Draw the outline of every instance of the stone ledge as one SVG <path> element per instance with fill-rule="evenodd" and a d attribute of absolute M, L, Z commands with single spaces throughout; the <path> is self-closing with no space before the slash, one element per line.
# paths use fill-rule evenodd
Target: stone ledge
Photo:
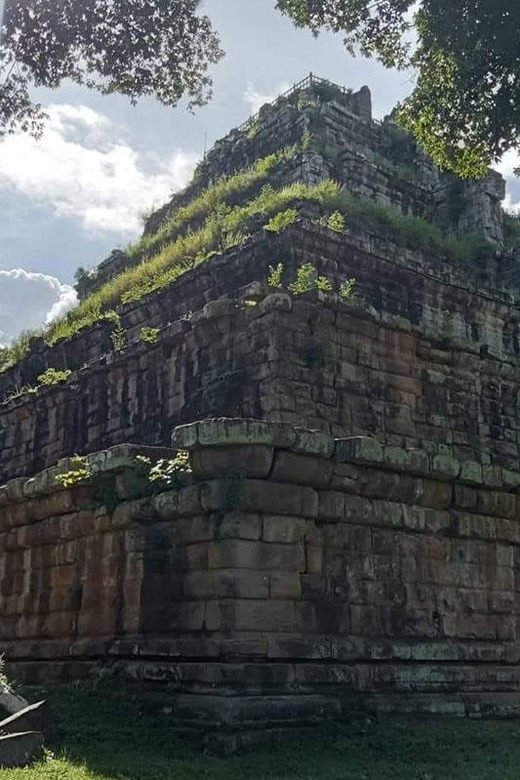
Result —
<path fill-rule="evenodd" d="M 85 469 L 95 474 L 123 475 L 134 467 L 137 456 L 147 456 L 152 462 L 173 458 L 178 450 L 188 450 L 191 454 L 192 467 L 197 480 L 235 477 L 271 479 L 272 464 L 277 462 L 276 451 L 288 451 L 301 458 L 302 474 L 295 476 L 294 484 L 325 488 L 329 478 L 321 476 L 318 480 L 304 478 L 313 461 L 317 465 L 323 461 L 391 472 L 453 484 L 460 484 L 487 490 L 515 493 L 520 490 L 520 473 L 492 465 L 483 465 L 472 460 L 462 461 L 444 452 L 431 453 L 420 449 L 407 449 L 381 443 L 375 438 L 359 436 L 336 439 L 321 431 L 295 427 L 286 423 L 275 423 L 252 419 L 232 418 L 210 418 L 177 427 L 173 432 L 171 448 L 123 444 L 85 456 L 83 460 Z M 55 479 L 58 475 L 79 468 L 73 458 L 66 458 L 29 479 L 17 478 L 0 487 L 0 509 L 61 491 L 64 487 Z M 291 471 L 299 465 L 296 457 Z M 291 482 L 289 469 L 285 477 Z"/>
<path fill-rule="evenodd" d="M 82 467 L 94 474 L 107 474 L 117 475 L 122 474 L 135 466 L 136 456 L 142 456 L 149 458 L 152 464 L 162 459 L 173 458 L 176 452 L 171 449 L 164 447 L 153 447 L 128 444 L 122 444 L 97 452 L 82 457 Z M 59 460 L 57 465 L 42 471 L 30 479 L 17 478 L 0 487 L 0 508 L 20 503 L 62 491 L 66 489 L 55 479 L 61 474 L 78 469 L 77 461 L 71 457 Z M 85 479 L 81 485 L 89 485 L 89 480 Z"/>

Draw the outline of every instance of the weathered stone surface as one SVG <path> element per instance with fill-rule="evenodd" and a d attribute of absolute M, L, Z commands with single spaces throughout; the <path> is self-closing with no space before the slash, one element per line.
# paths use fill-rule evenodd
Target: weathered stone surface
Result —
<path fill-rule="evenodd" d="M 15 733 L 4 736 L 0 736 L 0 767 L 6 769 L 26 766 L 38 759 L 40 757 L 43 746 L 43 737 L 41 733 L 37 732 L 26 732 L 24 733 Z"/>
<path fill-rule="evenodd" d="M 274 448 L 263 445 L 241 445 L 223 447 L 201 448 L 193 451 L 190 458 L 190 464 L 195 475 L 201 479 L 228 478 L 238 474 L 244 477 L 253 478 L 264 478 L 268 476 L 272 469 L 274 454 Z"/>
<path fill-rule="evenodd" d="M 127 340 L 123 353 L 112 350 L 110 323 L 102 322 L 52 346 L 32 343 L 26 360 L 0 374 L 0 402 L 16 387 L 32 385 L 46 368 L 72 368 L 74 379 L 0 405 L 0 560 L 0 647 L 19 675 L 36 681 L 85 675 L 105 657 L 130 678 L 182 696 L 200 695 L 190 722 L 202 727 L 265 728 L 268 724 L 314 722 L 325 708 L 312 697 L 333 693 L 332 712 L 355 704 L 390 711 L 514 714 L 520 687 L 520 647 L 517 603 L 520 590 L 520 431 L 517 305 L 502 283 L 520 280 L 517 252 L 482 260 L 479 277 L 434 249 L 420 251 L 381 231 L 337 233 L 323 224 L 321 206 L 307 203 L 297 222 L 279 235 L 260 229 L 245 242 L 199 264 L 167 287 L 119 309 Z M 366 89 L 302 109 L 288 100 L 262 110 L 256 136 L 237 129 L 208 155 L 193 186 L 150 220 L 151 231 L 208 184 L 283 145 L 298 144 L 313 119 L 321 122 L 321 144 L 337 148 L 334 163 L 315 149 L 299 152 L 272 167 L 272 186 L 302 181 L 312 185 L 333 176 L 351 193 L 485 237 L 493 246 L 501 246 L 503 181 L 494 173 L 481 182 L 459 182 L 457 215 L 452 213 L 453 183 L 389 123 L 371 123 L 370 94 Z M 173 475 L 171 489 L 134 476 L 136 455 L 171 459 L 177 450 L 188 450 L 192 475 Z M 338 290 L 344 280 L 355 277 L 355 294 L 349 301 L 313 288 L 295 296 L 285 291 L 303 264 L 310 264 Z M 86 482 L 65 490 L 56 477 L 75 468 L 74 453 L 86 453 Z M 102 265 L 96 284 L 131 261 L 120 253 Z M 285 290 L 268 288 L 269 267 L 282 261 Z M 157 328 L 157 341 L 147 345 L 140 337 L 142 326 Z"/>
<path fill-rule="evenodd" d="M 0 709 L 6 713 L 11 715 L 23 710 L 28 706 L 28 702 L 20 695 L 9 688 L 10 687 L 1 681 L 0 682 Z"/>
<path fill-rule="evenodd" d="M 4 720 L 0 721 L 0 734 L 13 734 L 35 730 L 45 732 L 44 726 L 46 717 L 44 700 L 35 704 L 27 706 L 17 711 Z"/>
<path fill-rule="evenodd" d="M 297 454 L 292 452 L 278 451 L 270 476 L 274 482 L 285 482 L 297 485 L 305 485 L 317 488 L 324 488 L 328 486 L 332 478 L 333 464 L 329 459 Z"/>
<path fill-rule="evenodd" d="M 335 452 L 335 458 L 342 463 L 348 463 L 350 462 L 371 465 L 381 463 L 383 459 L 383 447 L 377 440 L 366 437 L 352 437 L 345 439 L 336 441 Z"/>
<path fill-rule="evenodd" d="M 263 421 L 222 418 L 218 419 L 203 421 L 198 425 L 198 441 L 201 446 L 261 445 L 280 447 L 292 447 L 296 440 L 295 429 L 288 425 L 272 425 Z"/>
<path fill-rule="evenodd" d="M 305 517 L 316 517 L 318 509 L 318 494 L 309 487 L 303 487 L 264 481 L 238 478 L 234 480 L 215 480 L 207 482 L 202 485 L 202 505 L 204 509 L 209 511 L 238 509 L 249 512 L 262 512 L 295 515 L 301 515 Z"/>

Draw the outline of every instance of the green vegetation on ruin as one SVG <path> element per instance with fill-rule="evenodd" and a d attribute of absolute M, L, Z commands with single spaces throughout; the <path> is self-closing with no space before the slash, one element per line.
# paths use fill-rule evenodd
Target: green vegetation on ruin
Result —
<path fill-rule="evenodd" d="M 195 222 L 200 222 L 206 219 L 211 213 L 220 208 L 225 204 L 229 205 L 239 196 L 246 200 L 249 191 L 256 189 L 267 182 L 273 169 L 280 161 L 290 158 L 298 152 L 298 148 L 294 146 L 285 148 L 278 152 L 269 155 L 257 161 L 253 166 L 221 179 L 201 192 L 188 204 L 177 209 L 175 213 L 165 219 L 158 231 L 153 234 L 144 234 L 138 242 L 126 248 L 126 252 L 129 257 L 148 255 L 153 251 L 163 247 L 175 236 L 186 231 Z"/>
<path fill-rule="evenodd" d="M 32 337 L 37 336 L 50 345 L 72 336 L 87 327 L 104 320 L 113 322 L 113 347 L 121 352 L 125 346 L 125 337 L 118 312 L 121 306 L 168 286 L 185 272 L 194 268 L 215 255 L 242 244 L 250 235 L 263 228 L 276 232 L 284 231 L 294 222 L 304 202 L 314 203 L 322 217 L 318 221 L 338 233 L 371 233 L 383 237 L 404 248 L 435 252 L 456 264 L 477 262 L 491 254 L 492 250 L 481 238 L 448 232 L 441 227 L 419 217 L 403 214 L 397 209 L 341 191 L 340 186 L 331 179 L 312 186 L 298 182 L 276 189 L 267 182 L 274 166 L 280 161 L 298 153 L 301 145 L 284 149 L 259 161 L 252 167 L 228 177 L 200 192 L 191 203 L 181 208 L 164 223 L 154 235 L 145 234 L 140 242 L 127 250 L 128 255 L 140 260 L 102 285 L 66 315 L 36 334 L 26 334 L 11 347 L 0 351 L 0 372 L 18 363 L 29 350 Z"/>
<path fill-rule="evenodd" d="M 198 780 L 204 778 L 215 780 L 444 780 L 447 776 L 461 780 L 517 780 L 520 770 L 520 724 L 516 720 L 482 721 L 459 719 L 380 717 L 353 717 L 342 722 L 331 723 L 313 732 L 284 738 L 279 744 L 256 747 L 241 755 L 224 758 L 204 755 L 199 739 L 189 743 L 175 734 L 170 716 L 149 713 L 128 687 L 121 689 L 113 684 L 102 683 L 97 687 L 85 684 L 65 686 L 55 685 L 46 690 L 30 691 L 31 700 L 47 697 L 59 736 L 44 760 L 30 768 L 0 770 L 0 780 Z"/>

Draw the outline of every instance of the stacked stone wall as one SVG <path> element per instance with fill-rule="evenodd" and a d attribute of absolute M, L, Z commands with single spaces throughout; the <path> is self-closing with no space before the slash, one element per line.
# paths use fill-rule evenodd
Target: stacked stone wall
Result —
<path fill-rule="evenodd" d="M 66 382 L 4 403 L 0 411 L 1 479 L 32 474 L 62 457 L 128 441 L 164 445 L 174 425 L 219 413 L 310 425 L 336 435 L 376 434 L 392 444 L 445 449 L 460 456 L 517 469 L 520 428 L 518 415 L 520 324 L 517 310 L 504 290 L 472 286 L 465 271 L 456 272 L 436 259 L 398 250 L 368 237 L 358 244 L 323 228 L 301 223 L 279 237 L 266 236 L 241 251 L 209 262 L 161 293 L 123 311 L 122 321 L 128 335 L 124 352 L 105 351 L 110 345 L 110 330 L 97 327 L 76 338 L 32 356 L 17 371 L 30 382 L 45 368 L 76 368 L 83 354 L 91 359 Z M 285 262 L 285 285 L 294 278 L 297 266 L 308 261 L 331 280 L 337 290 L 343 279 L 356 277 L 355 298 L 347 302 L 311 291 L 300 296 L 272 294 L 257 279 L 266 279 L 270 263 Z M 173 319 L 191 305 L 233 285 L 237 291 L 255 281 L 239 298 L 211 301 L 188 317 Z M 139 336 L 142 325 L 161 327 L 156 344 L 144 343 Z M 3 378 L 5 393 L 15 385 L 12 374 Z"/>
<path fill-rule="evenodd" d="M 177 428 L 172 445 L 189 450 L 192 475 L 183 487 L 152 495 L 147 481 L 135 485 L 135 457 L 143 448 L 125 446 L 89 457 L 89 469 L 110 480 L 117 508 L 96 507 L 93 483 L 61 489 L 55 476 L 71 467 L 66 461 L 30 480 L 15 480 L 0 490 L 0 585 L 2 593 L 1 645 L 14 675 L 35 681 L 83 676 L 105 665 L 168 699 L 185 726 L 247 728 L 313 721 L 360 706 L 373 710 L 431 711 L 455 714 L 517 714 L 519 697 L 518 584 L 520 539 L 519 474 L 419 449 L 405 449 L 360 436 L 335 441 L 326 434 L 285 425 L 219 419 Z M 153 460 L 168 454 L 165 450 L 143 450 Z"/>

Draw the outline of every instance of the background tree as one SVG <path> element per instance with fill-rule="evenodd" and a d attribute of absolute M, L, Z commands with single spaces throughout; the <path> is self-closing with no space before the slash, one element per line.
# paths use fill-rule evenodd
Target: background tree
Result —
<path fill-rule="evenodd" d="M 343 33 L 348 51 L 377 58 L 387 67 L 412 68 L 416 71 L 415 87 L 411 95 L 396 111 L 395 119 L 413 133 L 418 141 L 442 166 L 466 177 L 483 175 L 490 163 L 499 159 L 506 150 L 520 147 L 520 3 L 515 0 L 418 0 L 331 0 L 278 0 L 277 7 L 300 27 L 309 27 L 315 34 L 324 29 Z"/>
<path fill-rule="evenodd" d="M 202 105 L 210 98 L 211 82 L 207 69 L 222 56 L 217 35 L 213 30 L 209 19 L 199 12 L 200 0 L 6 0 L 0 40 L 0 135 L 20 127 L 36 134 L 41 130 L 44 115 L 39 106 L 33 104 L 30 97 L 30 86 L 58 87 L 64 79 L 71 79 L 106 94 L 116 92 L 126 95 L 134 102 L 141 96 L 153 95 L 165 105 L 175 106 L 184 95 L 188 98 L 190 106 Z"/>

